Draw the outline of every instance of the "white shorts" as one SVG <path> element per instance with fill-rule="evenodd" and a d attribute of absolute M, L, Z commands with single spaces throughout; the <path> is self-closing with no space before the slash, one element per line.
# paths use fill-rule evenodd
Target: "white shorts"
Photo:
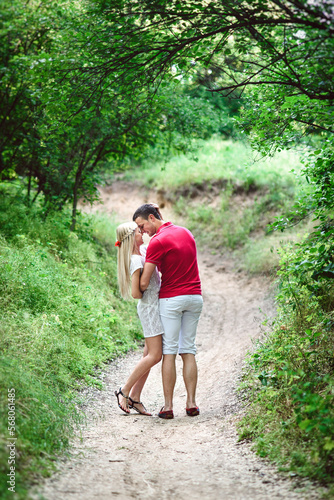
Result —
<path fill-rule="evenodd" d="M 185 354 L 187 353 L 196 354 L 196 350 L 195 341 L 197 326 L 203 306 L 203 299 L 201 295 L 181 295 L 175 297 L 159 299 L 160 318 L 164 328 L 163 339 L 163 354 Z"/>

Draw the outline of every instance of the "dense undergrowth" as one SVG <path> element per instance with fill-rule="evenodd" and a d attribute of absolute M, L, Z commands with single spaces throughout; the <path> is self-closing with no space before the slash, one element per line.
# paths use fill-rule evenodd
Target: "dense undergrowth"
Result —
<path fill-rule="evenodd" d="M 330 486 L 329 498 L 334 492 L 334 349 L 334 281 L 323 276 L 314 279 L 311 262 L 322 249 L 315 245 L 307 252 L 304 245 L 281 249 L 281 259 L 278 274 L 278 292 L 276 297 L 278 308 L 278 313 L 270 328 L 270 333 L 255 344 L 255 349 L 248 357 L 241 388 L 248 403 L 246 414 L 240 425 L 240 438 L 254 440 L 254 448 L 262 456 L 271 458 L 284 470 L 315 479 Z M 302 268 L 304 264 L 309 264 L 304 272 Z"/>
<path fill-rule="evenodd" d="M 290 221 L 292 227 L 283 233 L 271 232 L 267 224 L 291 209 L 299 195 L 313 188 L 299 179 L 300 161 L 297 154 L 289 151 L 262 162 L 251 162 L 249 149 L 244 144 L 212 139 L 197 154 L 197 161 L 184 155 L 166 164 L 144 165 L 142 169 L 127 173 L 127 179 L 135 178 L 148 186 L 153 185 L 171 201 L 184 222 L 194 233 L 201 248 L 205 247 L 215 253 L 229 253 L 235 258 L 235 267 L 250 272 L 270 274 L 276 282 L 277 317 L 269 326 L 268 333 L 256 344 L 246 363 L 241 389 L 246 405 L 245 416 L 240 425 L 240 439 L 254 440 L 254 448 L 263 457 L 269 457 L 284 470 L 317 480 L 326 485 L 332 485 L 334 474 L 334 289 L 330 234 L 327 244 L 321 244 L 312 236 L 316 222 L 304 221 L 295 226 L 295 220 Z"/>
<path fill-rule="evenodd" d="M 45 216 L 39 208 L 27 208 L 15 187 L 3 184 L 0 188 L 0 291 L 1 311 L 0 344 L 1 357 L 0 362 L 1 406 L 0 433 L 1 437 L 0 458 L 1 469 L 0 498 L 13 497 L 13 493 L 8 490 L 9 455 L 8 438 L 16 437 L 15 475 L 17 498 L 26 498 L 26 487 L 37 477 L 48 473 L 56 455 L 66 450 L 71 433 L 82 420 L 80 409 L 80 387 L 87 384 L 102 387 L 99 372 L 106 362 L 134 346 L 141 333 L 134 305 L 120 300 L 117 288 L 114 242 L 114 227 L 106 220 L 80 215 L 76 233 L 69 232 L 70 214 L 65 211 Z M 10 435 L 8 418 L 15 411 L 15 435 Z"/>

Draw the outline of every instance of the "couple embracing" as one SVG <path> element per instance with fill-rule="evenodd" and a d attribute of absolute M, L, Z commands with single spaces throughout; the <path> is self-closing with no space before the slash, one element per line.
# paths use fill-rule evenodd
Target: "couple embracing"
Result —
<path fill-rule="evenodd" d="M 197 326 L 203 304 L 197 260 L 196 244 L 192 234 L 185 228 L 164 221 L 158 206 L 154 204 L 144 204 L 138 208 L 133 216 L 133 222 L 122 224 L 117 229 L 118 265 L 118 277 L 121 296 L 129 299 L 130 291 L 133 298 L 139 299 L 137 309 L 142 324 L 145 340 L 145 346 L 143 355 L 124 385 L 115 393 L 119 408 L 128 414 L 131 408 L 143 415 L 151 416 L 140 400 L 140 395 L 151 368 L 162 359 L 162 377 L 164 396 L 164 405 L 158 415 L 161 419 L 174 419 L 173 406 L 173 396 L 176 379 L 176 355 L 180 353 L 183 363 L 183 377 L 187 393 L 186 413 L 189 417 L 199 415 L 199 409 L 195 400 L 197 381 L 197 367 L 195 358 L 196 350 L 195 341 Z M 147 248 L 143 244 L 142 233 L 148 234 L 151 239 Z"/>

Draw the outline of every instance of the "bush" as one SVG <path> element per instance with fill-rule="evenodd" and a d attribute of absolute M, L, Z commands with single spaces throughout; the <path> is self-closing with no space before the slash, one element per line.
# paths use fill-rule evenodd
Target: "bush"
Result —
<path fill-rule="evenodd" d="M 249 356 L 247 368 L 242 386 L 251 402 L 247 415 L 241 424 L 241 439 L 250 438 L 255 440 L 255 448 L 261 456 L 267 456 L 279 463 L 284 469 L 328 483 L 333 482 L 334 462 L 334 362 L 333 352 L 334 330 L 334 284 L 324 278 L 317 282 L 316 291 L 311 271 L 306 276 L 292 272 L 299 263 L 299 253 L 288 249 L 282 253 L 281 267 L 279 272 L 278 315 L 273 324 L 273 331 L 258 343 L 254 352 Z"/>
<path fill-rule="evenodd" d="M 116 272 L 116 252 L 112 244 L 107 247 L 98 240 L 99 219 L 83 215 L 79 217 L 78 231 L 74 234 L 69 231 L 69 214 L 65 211 L 45 216 L 39 207 L 29 208 L 25 206 L 19 196 L 10 195 L 7 190 L 0 207 L 1 232 L 0 239 L 0 301 L 1 305 L 0 342 L 1 359 L 0 368 L 1 398 L 1 433 L 5 441 L 8 436 L 7 423 L 8 408 L 7 389 L 15 388 L 16 435 L 17 441 L 16 488 L 22 498 L 26 498 L 25 489 L 27 484 L 40 474 L 47 474 L 52 466 L 54 455 L 65 449 L 75 424 L 80 421 L 80 413 L 75 404 L 78 399 L 77 390 L 84 384 L 92 384 L 102 388 L 99 372 L 107 361 L 135 346 L 135 340 L 141 337 L 141 329 L 134 304 L 122 301 L 117 291 Z M 4 447 L 0 453 L 1 469 L 3 473 L 0 490 L 2 498 L 13 493 L 7 491 L 8 449 Z M 110 238 L 114 231 L 114 227 L 109 227 Z"/>

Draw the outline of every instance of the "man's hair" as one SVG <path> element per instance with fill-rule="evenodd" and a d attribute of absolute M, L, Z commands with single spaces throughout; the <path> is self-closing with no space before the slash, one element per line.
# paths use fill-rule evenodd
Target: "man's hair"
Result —
<path fill-rule="evenodd" d="M 141 217 L 146 220 L 148 220 L 149 215 L 152 214 L 156 219 L 161 220 L 162 220 L 162 218 L 158 210 L 151 205 L 149 204 L 143 204 L 136 210 L 133 216 L 133 221 L 134 221 L 138 218 L 136 217 Z"/>

